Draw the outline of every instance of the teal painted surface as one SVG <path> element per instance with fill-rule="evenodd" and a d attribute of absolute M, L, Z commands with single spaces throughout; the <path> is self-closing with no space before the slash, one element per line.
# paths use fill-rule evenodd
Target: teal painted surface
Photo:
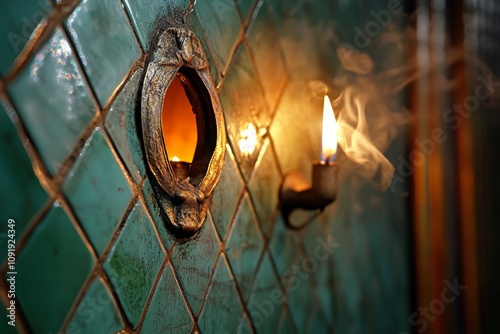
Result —
<path fill-rule="evenodd" d="M 119 315 L 119 311 L 114 304 L 113 299 L 106 287 L 104 282 L 101 278 L 96 278 L 89 287 L 84 297 L 77 307 L 74 315 L 65 331 L 65 334 L 88 333 L 115 333 L 123 328 L 124 325 Z"/>
<path fill-rule="evenodd" d="M 7 98 L 13 101 L 12 115 L 17 115 L 29 134 L 30 142 L 41 157 L 30 155 L 43 168 L 35 174 L 44 182 L 37 180 L 24 149 L 29 138 L 19 137 L 3 109 L 0 130 L 10 134 L 0 145 L 2 173 L 14 176 L 1 179 L 2 194 L 16 194 L 0 205 L 7 218 L 16 217 L 19 228 L 17 235 L 25 241 L 18 248 L 19 273 L 19 320 L 34 332 L 114 332 L 120 330 L 143 333 L 268 333 L 336 332 L 341 333 L 384 333 L 408 330 L 409 302 L 408 225 L 403 185 L 392 192 L 380 192 L 343 167 L 339 199 L 302 232 L 286 229 L 278 210 L 277 195 L 283 174 L 297 168 L 309 177 L 312 161 L 319 159 L 322 100 L 312 98 L 307 79 L 318 79 L 318 61 L 327 60 L 325 76 L 335 76 L 339 64 L 318 53 L 316 35 L 308 33 L 310 27 L 323 38 L 329 30 L 321 30 L 321 22 L 331 17 L 330 7 L 310 1 L 199 1 L 185 23 L 200 37 L 221 96 L 229 139 L 223 169 L 203 230 L 191 240 L 177 240 L 166 227 L 153 194 L 139 138 L 138 108 L 145 53 L 158 17 L 168 16 L 169 5 L 185 8 L 187 1 L 109 1 L 85 0 L 61 22 L 69 33 L 56 29 L 46 43 L 6 86 Z M 253 123 L 258 133 L 255 149 L 249 155 L 240 150 L 241 130 Z M 45 202 L 59 198 L 69 207 L 53 208 L 39 218 Z M 321 259 L 317 258 L 317 249 L 333 237 L 336 246 Z M 395 143 L 386 154 L 394 161 L 404 149 L 402 140 Z M 104 303 L 92 319 L 89 308 L 94 299 Z M 274 292 L 285 299 L 273 303 L 272 313 L 267 302 Z M 41 272 L 42 265 L 56 270 Z M 50 283 L 40 281 L 48 277 L 54 278 Z M 34 229 L 24 227 L 32 222 Z"/>
<path fill-rule="evenodd" d="M 241 29 L 241 21 L 236 7 L 233 0 L 222 0 L 214 1 L 205 0 L 201 1 L 197 1 L 195 8 L 202 26 L 213 49 L 213 52 L 219 63 L 222 69 L 226 68 L 231 56 L 231 51 L 234 47 Z"/>
<path fill-rule="evenodd" d="M 287 72 L 281 49 L 279 36 L 275 26 L 274 19 L 269 7 L 266 2 L 260 2 L 255 11 L 254 15 L 256 16 L 247 32 L 248 42 L 254 58 L 256 69 L 262 84 L 267 103 L 271 111 L 274 111 L 283 90 L 287 82 Z"/>
<path fill-rule="evenodd" d="M 278 201 L 277 191 L 270 191 L 270 189 L 279 189 L 281 182 L 281 177 L 274 156 L 272 147 L 268 140 L 262 150 L 260 160 L 248 184 L 249 191 L 260 223 L 264 234 L 269 234 L 275 215 L 277 215 Z"/>
<path fill-rule="evenodd" d="M 141 332 L 146 334 L 179 333 L 190 333 L 193 325 L 193 321 L 176 280 L 171 265 L 168 263 L 160 277 L 160 278 L 145 317 Z"/>
<path fill-rule="evenodd" d="M 211 212 L 217 228 L 220 237 L 223 241 L 226 237 L 232 218 L 235 213 L 239 199 L 241 195 L 244 185 L 243 181 L 238 171 L 238 167 L 233 154 L 229 146 L 227 146 L 224 163 L 219 182 L 213 194 L 211 206 Z"/>
<path fill-rule="evenodd" d="M 225 252 L 237 282 L 240 288 L 243 299 L 247 301 L 251 286 L 263 247 L 264 241 L 258 227 L 258 222 L 252 208 L 248 194 L 245 194 L 235 217 L 234 223 L 228 237 Z"/>
<path fill-rule="evenodd" d="M 291 317 L 292 318 L 296 329 L 298 333 L 306 333 L 309 319 L 315 302 L 313 298 L 312 282 L 308 276 L 309 275 L 304 275 L 304 272 L 299 269 L 293 271 L 293 276 L 287 280 L 289 284 L 285 287 L 287 295 L 287 299 Z M 292 268 L 300 268 L 299 261 L 297 261 Z"/>
<path fill-rule="evenodd" d="M 0 51 L 0 76 L 6 76 L 13 63 L 33 34 L 39 23 L 50 15 L 51 11 L 52 5 L 50 0 L 30 0 L 22 2 L 12 1 L 7 1 L 2 4 L 2 9 L 0 12 Z"/>
<path fill-rule="evenodd" d="M 293 332 L 292 327 L 290 324 L 291 322 L 290 318 L 288 317 L 286 313 L 284 313 L 280 322 L 277 333 L 282 334 L 290 333 Z"/>
<path fill-rule="evenodd" d="M 212 77 L 213 81 L 218 85 L 221 79 L 221 75 L 220 74 L 223 70 L 222 66 L 216 57 L 213 56 L 211 51 L 209 51 L 213 49 L 209 44 L 206 37 L 205 32 L 195 11 L 190 14 L 187 19 L 188 20 L 188 24 L 192 30 L 197 35 L 201 42 L 209 63 L 209 67 Z"/>
<path fill-rule="evenodd" d="M 101 130 L 97 129 L 88 140 L 83 149 L 71 172 L 67 177 L 62 188 L 96 251 L 100 255 L 104 250 L 121 220 L 125 210 L 132 197 L 131 187 L 128 183 L 120 167 L 115 159 Z"/>
<path fill-rule="evenodd" d="M 173 266 L 176 271 L 179 282 L 185 293 L 188 302 L 193 312 L 198 314 L 209 284 L 212 272 L 212 269 L 215 265 L 215 257 L 219 250 L 219 243 L 216 231 L 211 218 L 208 215 L 205 223 L 197 236 L 191 241 L 178 244 L 171 253 Z"/>
<path fill-rule="evenodd" d="M 139 87 L 139 83 L 142 77 L 142 70 L 137 70 L 131 77 L 123 89 L 117 96 L 111 107 L 109 112 L 106 118 L 105 125 L 112 139 L 114 144 L 117 148 L 118 153 L 122 156 L 128 171 L 136 183 L 140 183 L 145 175 L 145 163 L 141 146 L 138 136 L 138 130 L 135 118 L 135 110 L 140 94 Z"/>
<path fill-rule="evenodd" d="M 81 4 L 67 20 L 67 25 L 76 47 L 80 58 L 89 80 L 93 87 L 101 106 L 105 106 L 112 93 L 128 72 L 131 66 L 141 55 L 140 49 L 133 31 L 129 24 L 125 13 L 119 1 L 111 0 L 83 0 Z"/>
<path fill-rule="evenodd" d="M 48 196 L 40 184 L 33 171 L 31 163 L 22 143 L 19 138 L 15 126 L 8 116 L 7 111 L 11 107 L 5 107 L 0 101 L 0 141 L 4 144 L 0 146 L 0 174 L 10 176 L 7 178 L 3 178 L 0 184 L 0 207 L 12 209 L 12 214 L 5 209 L 0 211 L 0 221 L 5 222 L 0 225 L 0 261 L 4 261 L 7 255 L 7 223 L 8 219 L 14 219 L 16 222 L 16 240 L 18 240 L 34 215 L 39 211 L 47 200 Z"/>
<path fill-rule="evenodd" d="M 170 1 L 160 0 L 155 0 L 146 2 L 138 0 L 123 0 L 123 2 L 126 7 L 141 44 L 143 49 L 146 50 L 149 48 L 150 44 L 158 23 L 171 11 L 177 10 L 183 12 L 189 3 L 189 0 L 174 0 Z"/>
<path fill-rule="evenodd" d="M 290 78 L 298 80 L 316 80 L 320 79 L 325 75 L 335 76 L 339 70 L 339 66 L 335 55 L 336 45 L 331 45 L 333 35 L 336 30 L 336 21 L 332 20 L 333 15 L 338 15 L 348 20 L 355 18 L 348 15 L 344 12 L 338 13 L 333 11 L 328 13 L 330 19 L 325 21 L 315 17 L 311 17 L 312 14 L 306 10 L 306 4 L 319 1 L 310 1 L 306 0 L 298 1 L 276 0 L 267 1 L 272 11 L 275 21 L 277 31 L 280 37 L 280 43 L 287 68 L 288 68 Z M 332 50 L 334 57 L 324 57 L 323 52 L 326 50 Z M 355 5 L 358 3 L 352 2 L 347 2 L 346 5 Z M 333 67 L 329 64 L 333 62 L 338 66 Z M 323 62 L 319 64 L 321 58 L 323 58 Z M 330 70 L 325 73 L 326 67 Z"/>
<path fill-rule="evenodd" d="M 199 327 L 202 332 L 213 333 L 231 333 L 235 332 L 241 317 L 243 309 L 237 297 L 236 286 L 234 280 L 229 271 L 227 261 L 223 255 L 221 255 L 215 270 L 211 285 L 207 293 L 207 298 L 198 320 Z"/>
<path fill-rule="evenodd" d="M 147 179 L 143 183 L 142 193 L 144 197 L 146 205 L 160 235 L 164 244 L 166 249 L 169 250 L 174 242 L 174 237 L 167 229 L 163 219 L 161 216 L 160 209 L 154 197 L 154 192 L 151 185 L 149 180 Z"/>
<path fill-rule="evenodd" d="M 251 326 L 247 317 L 246 316 L 241 319 L 237 332 L 237 333 L 246 334 L 252 333 L 252 331 Z"/>
<path fill-rule="evenodd" d="M 275 274 L 269 257 L 266 252 L 263 257 L 257 273 L 251 295 L 248 304 L 248 309 L 254 326 L 257 333 L 274 333 L 277 331 L 282 305 L 285 300 L 283 292 L 279 288 Z"/>
<path fill-rule="evenodd" d="M 71 307 L 75 298 L 83 285 L 93 267 L 95 262 L 83 241 L 63 209 L 55 205 L 37 227 L 17 260 L 17 272 L 22 274 L 16 276 L 16 290 L 17 300 L 22 306 L 31 327 L 42 333 L 57 332 L 61 326 Z"/>
<path fill-rule="evenodd" d="M 234 0 L 234 1 L 243 20 L 243 22 L 246 22 L 253 6 L 256 2 L 255 0 Z"/>
<path fill-rule="evenodd" d="M 286 228 L 285 224 L 281 215 L 278 214 L 269 246 L 269 250 L 275 262 L 277 273 L 279 277 L 285 277 L 286 273 L 290 271 L 298 254 L 298 247 L 299 243 L 297 239 L 298 236 L 296 232 Z M 284 279 L 282 283 L 286 283 Z"/>
<path fill-rule="evenodd" d="M 105 271 L 109 277 L 128 318 L 135 328 L 136 327 L 150 291 L 164 258 L 165 254 L 154 231 L 153 224 L 147 215 L 143 204 L 140 202 L 135 205 L 125 223 L 112 249 L 104 266 Z"/>
<path fill-rule="evenodd" d="M 95 107 L 90 96 L 90 92 L 83 81 L 82 74 L 79 69 L 73 52 L 70 47 L 69 43 L 60 30 L 56 30 L 53 36 L 27 65 L 22 72 L 8 88 L 16 108 L 35 143 L 50 173 L 55 175 L 94 116 L 95 112 Z"/>

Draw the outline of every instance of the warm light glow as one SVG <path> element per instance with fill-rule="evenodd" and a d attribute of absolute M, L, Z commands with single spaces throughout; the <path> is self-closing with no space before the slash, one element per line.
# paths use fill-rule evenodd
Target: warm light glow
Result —
<path fill-rule="evenodd" d="M 178 162 L 180 161 L 179 157 L 175 156 L 171 159 L 173 160 L 171 161 Z"/>
<path fill-rule="evenodd" d="M 170 85 L 165 95 L 162 114 L 162 127 L 165 144 L 167 151 L 168 157 L 177 156 L 182 161 L 191 163 L 193 159 L 197 144 L 197 130 L 196 117 L 192 110 L 191 104 L 182 85 L 181 80 L 176 76 Z"/>
<path fill-rule="evenodd" d="M 330 161 L 332 157 L 336 154 L 337 150 L 337 146 L 338 126 L 331 103 L 329 97 L 325 94 L 324 101 L 323 121 L 322 134 L 322 161 Z"/>
<path fill-rule="evenodd" d="M 239 147 L 241 152 L 246 155 L 251 155 L 254 151 L 258 141 L 257 140 L 257 134 L 255 126 L 253 124 L 249 124 L 246 129 L 241 130 L 240 134 L 241 138 L 239 141 Z"/>

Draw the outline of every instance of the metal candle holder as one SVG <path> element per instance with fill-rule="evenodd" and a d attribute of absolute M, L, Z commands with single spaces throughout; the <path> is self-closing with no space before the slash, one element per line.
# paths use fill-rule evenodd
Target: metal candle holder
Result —
<path fill-rule="evenodd" d="M 300 229 L 306 226 L 311 220 L 308 221 L 298 226 L 290 222 L 290 214 L 296 209 L 300 209 L 321 211 L 336 199 L 338 187 L 338 179 L 339 165 L 334 162 L 313 162 L 312 182 L 311 186 L 299 171 L 293 171 L 286 175 L 280 189 L 279 195 L 281 212 L 288 227 L 295 229 Z"/>
<path fill-rule="evenodd" d="M 179 161 L 170 161 L 170 163 L 174 172 L 175 176 L 179 178 L 180 179 L 185 179 L 189 177 L 189 173 L 191 168 L 191 164 L 187 162 Z"/>

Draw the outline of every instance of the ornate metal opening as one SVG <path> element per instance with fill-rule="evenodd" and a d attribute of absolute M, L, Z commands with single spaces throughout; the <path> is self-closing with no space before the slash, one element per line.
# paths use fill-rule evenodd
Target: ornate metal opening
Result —
<path fill-rule="evenodd" d="M 141 116 L 143 139 L 151 182 L 155 191 L 156 199 L 168 224 L 178 233 L 191 235 L 200 229 L 205 219 L 212 193 L 218 181 L 223 162 L 226 141 L 224 127 L 222 109 L 217 91 L 209 73 L 206 57 L 196 36 L 186 28 L 172 27 L 163 32 L 156 45 L 146 71 L 142 93 Z M 197 134 L 197 143 L 192 163 L 186 177 L 180 177 L 169 160 L 163 134 L 162 121 L 162 112 L 165 94 L 176 76 L 180 79 L 191 104 L 196 118 Z"/>

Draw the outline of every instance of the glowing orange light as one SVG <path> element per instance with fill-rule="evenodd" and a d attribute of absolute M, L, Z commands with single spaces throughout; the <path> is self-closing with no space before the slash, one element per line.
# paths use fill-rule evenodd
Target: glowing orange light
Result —
<path fill-rule="evenodd" d="M 180 161 L 179 157 L 175 156 L 171 159 L 173 160 L 171 161 L 178 162 Z"/>
<path fill-rule="evenodd" d="M 331 103 L 329 97 L 325 94 L 324 101 L 323 121 L 322 128 L 322 155 L 324 161 L 328 161 L 336 154 L 337 150 L 337 146 L 338 126 Z"/>
<path fill-rule="evenodd" d="M 193 159 L 197 144 L 198 135 L 197 128 L 196 117 L 192 110 L 192 106 L 190 102 L 180 79 L 177 75 L 173 80 L 168 89 L 164 99 L 162 115 L 162 128 L 165 145 L 169 156 L 177 156 L 182 161 L 191 163 Z"/>

